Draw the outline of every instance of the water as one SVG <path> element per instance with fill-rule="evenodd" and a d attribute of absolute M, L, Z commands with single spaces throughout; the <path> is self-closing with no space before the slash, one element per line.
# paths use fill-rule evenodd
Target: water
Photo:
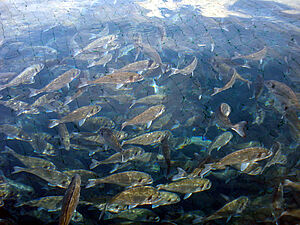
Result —
<path fill-rule="evenodd" d="M 249 141 L 270 150 L 275 142 L 281 143 L 281 153 L 288 161 L 267 167 L 262 174 L 250 175 L 232 166 L 228 166 L 225 170 L 215 170 L 205 176 L 213 184 L 209 190 L 194 194 L 184 201 L 183 194 L 178 193 L 181 198 L 179 203 L 159 207 L 152 210 L 161 218 L 159 224 L 191 224 L 196 218 L 209 216 L 227 203 L 241 196 L 247 196 L 250 201 L 238 217 L 227 215 L 222 219 L 212 220 L 210 224 L 224 224 L 229 217 L 229 224 L 298 224 L 296 217 L 280 215 L 288 210 L 299 208 L 299 192 L 285 185 L 283 198 L 276 198 L 276 188 L 287 179 L 299 183 L 299 108 L 300 2 L 287 0 L 265 1 L 174 1 L 120 1 L 7 1 L 0 1 L 0 85 L 4 86 L 25 69 L 40 62 L 45 66 L 35 77 L 35 83 L 22 82 L 0 90 L 0 125 L 8 124 L 20 129 L 32 138 L 31 142 L 9 135 L 7 129 L 0 133 L 0 149 L 8 146 L 21 155 L 40 157 L 54 163 L 59 171 L 78 169 L 88 170 L 93 158 L 101 162 L 116 153 L 110 146 L 106 149 L 107 142 L 83 139 L 95 137 L 100 127 L 108 127 L 115 132 L 120 132 L 122 124 L 155 105 L 164 104 L 165 111 L 152 121 L 152 125 L 147 129 L 146 123 L 129 125 L 124 128 L 120 142 L 148 132 L 159 131 L 171 131 L 169 145 L 171 152 L 171 173 L 166 177 L 166 167 L 159 141 L 151 145 L 139 145 L 152 159 L 134 160 L 116 172 L 135 170 L 151 174 L 154 186 L 171 182 L 170 178 L 177 173 L 176 168 L 181 167 L 189 174 L 196 168 L 216 161 L 237 150 L 249 147 Z M 47 196 L 64 195 L 65 189 L 49 186 L 47 182 L 29 173 L 12 174 L 14 166 L 26 167 L 11 154 L 2 153 L 0 158 L 3 181 L 1 193 L 4 204 L 1 208 L 0 218 L 8 224 L 57 224 L 60 213 L 59 207 L 54 212 L 27 205 L 18 207 L 14 205 Z M 125 188 L 114 184 L 107 184 L 86 189 L 87 178 L 83 174 L 80 201 L 90 202 L 90 206 L 79 202 L 76 215 L 70 224 L 97 224 L 101 210 L 95 208 L 96 204 L 105 203 Z M 31 97 L 29 88 L 40 89 L 65 72 L 73 68 L 79 69 L 82 73 L 67 85 L 52 92 L 57 93 L 56 98 L 44 105 L 37 107 L 38 114 L 16 114 L 20 111 L 8 106 L 8 102 L 24 101 L 28 105 L 20 109 L 31 109 L 34 102 L 47 92 Z M 144 70 L 130 71 L 137 72 L 143 76 L 141 81 L 128 80 L 122 83 L 88 85 L 82 89 L 83 93 L 63 107 L 66 98 L 74 95 L 82 84 L 84 78 L 91 81 L 107 75 L 131 63 L 148 59 L 149 64 Z M 71 146 L 68 152 L 57 127 L 49 128 L 50 119 L 59 119 L 78 108 L 89 105 L 99 105 L 103 108 L 80 126 L 76 120 L 64 123 L 71 138 Z M 242 137 L 228 127 L 221 126 L 215 116 L 221 103 L 227 103 L 231 108 L 230 119 L 233 124 L 243 121 L 247 121 L 244 131 L 247 136 Z M 287 97 L 269 90 L 263 85 L 263 93 L 256 99 L 252 97 L 255 90 L 255 81 L 260 74 L 264 81 L 275 80 L 285 84 L 294 92 Z M 190 141 L 200 137 L 207 141 L 212 141 L 226 130 L 231 131 L 233 136 L 229 143 L 208 157 L 207 144 Z M 221 88 L 230 81 L 235 71 L 252 84 L 248 88 L 247 82 L 238 80 L 229 88 L 213 96 L 214 88 Z M 92 170 L 98 178 L 109 176 L 115 164 L 100 165 Z M 97 48 L 86 48 L 93 41 L 114 34 L 114 40 L 107 40 Z M 170 75 L 174 69 L 184 69 L 193 62 L 195 56 L 197 60 L 195 70 Z M 138 99 L 155 94 L 164 95 L 162 100 L 138 103 Z M 108 54 L 112 54 L 112 59 L 103 65 L 87 66 Z M 106 224 L 125 224 L 126 219 L 108 219 L 108 212 L 102 222 Z M 91 119 L 104 116 L 108 122 L 99 122 L 92 124 Z M 258 162 L 260 167 L 264 167 L 272 157 Z M 128 52 L 119 57 L 124 46 L 128 46 Z M 151 205 L 141 205 L 137 207 L 151 209 Z M 273 206 L 276 201 L 280 202 L 278 209 Z M 155 223 L 145 219 L 147 224 Z M 129 109 L 135 99 L 136 104 Z M 131 147 L 124 144 L 124 149 Z"/>

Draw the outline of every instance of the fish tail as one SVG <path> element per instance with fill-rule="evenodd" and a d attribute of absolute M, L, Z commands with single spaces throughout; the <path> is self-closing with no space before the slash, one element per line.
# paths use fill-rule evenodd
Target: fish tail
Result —
<path fill-rule="evenodd" d="M 136 100 L 133 100 L 131 106 L 130 104 L 129 109 L 133 107 L 136 103 Z"/>
<path fill-rule="evenodd" d="M 89 178 L 88 183 L 85 188 L 86 188 L 94 187 L 96 184 L 96 180 L 98 184 L 98 181 L 95 179 L 90 179 Z"/>
<path fill-rule="evenodd" d="M 59 120 L 55 119 L 51 119 L 50 122 L 49 126 L 47 127 L 52 128 L 58 125 L 59 124 Z"/>
<path fill-rule="evenodd" d="M 6 153 L 14 155 L 15 153 L 15 151 L 7 146 L 5 146 L 5 148 L 2 152 L 2 153 Z"/>
<path fill-rule="evenodd" d="M 30 92 L 29 97 L 32 97 L 37 95 L 42 92 L 38 89 L 29 88 Z"/>
<path fill-rule="evenodd" d="M 78 87 L 79 88 L 86 86 L 89 84 L 89 80 L 88 82 L 87 78 L 80 78 L 80 82 L 81 82 Z"/>
<path fill-rule="evenodd" d="M 246 137 L 246 135 L 244 131 L 244 128 L 247 123 L 246 121 L 242 121 L 232 126 L 231 129 L 238 133 L 241 137 Z"/>
<path fill-rule="evenodd" d="M 213 96 L 219 93 L 221 89 L 222 88 L 214 88 L 214 90 L 213 94 L 210 95 Z"/>
<path fill-rule="evenodd" d="M 13 174 L 21 172 L 26 171 L 26 169 L 18 166 L 14 166 L 13 169 L 15 170 L 11 173 Z"/>
<path fill-rule="evenodd" d="M 92 162 L 90 166 L 89 165 L 90 169 L 94 169 L 95 168 L 99 165 L 100 165 L 100 162 L 94 159 L 92 159 Z"/>

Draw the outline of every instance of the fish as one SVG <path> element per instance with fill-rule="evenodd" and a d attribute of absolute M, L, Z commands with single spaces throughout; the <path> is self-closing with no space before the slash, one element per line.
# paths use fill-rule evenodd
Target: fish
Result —
<path fill-rule="evenodd" d="M 159 54 L 150 44 L 141 42 L 135 42 L 135 47 L 141 51 L 145 54 L 157 64 L 161 65 L 163 64 L 161 58 Z"/>
<path fill-rule="evenodd" d="M 171 134 L 167 133 L 166 134 L 161 141 L 161 143 L 160 147 L 164 157 L 165 162 L 167 166 L 167 170 L 166 175 L 168 176 L 170 174 L 171 166 L 171 151 L 169 141 L 170 135 Z"/>
<path fill-rule="evenodd" d="M 218 162 L 211 164 L 211 168 L 216 169 L 225 169 L 226 166 L 229 166 L 237 164 L 242 164 L 241 167 L 241 171 L 245 170 L 249 164 L 266 159 L 272 156 L 273 152 L 271 150 L 261 147 L 251 147 L 247 148 L 235 151 L 218 160 Z"/>
<path fill-rule="evenodd" d="M 237 73 L 236 69 L 233 69 L 233 71 L 234 71 L 232 76 L 230 80 L 221 88 L 214 88 L 214 92 L 210 95 L 213 96 L 223 91 L 231 88 L 234 84 L 237 79 L 241 80 L 242 81 L 247 83 L 249 89 L 252 82 L 244 78 L 240 75 Z"/>
<path fill-rule="evenodd" d="M 83 88 L 78 88 L 76 92 L 75 94 L 74 92 L 74 94 L 70 96 L 66 96 L 64 103 L 64 105 L 67 105 L 82 95 L 87 89 L 87 87 L 81 87 Z"/>
<path fill-rule="evenodd" d="M 123 191 L 116 195 L 109 201 L 108 206 L 112 204 L 127 205 L 131 208 L 135 208 L 138 205 L 148 205 L 154 204 L 160 200 L 160 193 L 156 188 L 149 186 L 142 186 L 140 187 L 134 187 Z"/>
<path fill-rule="evenodd" d="M 221 104 L 214 114 L 214 118 L 216 125 L 220 127 L 225 129 L 229 128 L 233 130 L 242 137 L 245 137 L 246 135 L 243 129 L 247 123 L 246 121 L 242 121 L 238 123 L 233 125 L 230 120 L 228 116 L 229 116 L 231 111 L 231 107 L 226 103 L 221 103 Z"/>
<path fill-rule="evenodd" d="M 126 65 L 123 67 L 119 69 L 114 70 L 114 72 L 142 72 L 148 70 L 152 70 L 158 68 L 159 65 L 157 64 L 152 60 L 140 60 L 142 61 L 137 61 Z"/>
<path fill-rule="evenodd" d="M 80 49 L 74 53 L 74 56 L 76 56 L 84 52 L 89 52 L 93 50 L 95 50 L 104 46 L 106 46 L 110 43 L 117 39 L 117 35 L 111 34 L 113 35 L 109 35 L 98 38 L 92 42 L 82 49 Z"/>
<path fill-rule="evenodd" d="M 56 154 L 54 146 L 47 141 L 45 139 L 45 133 L 35 133 L 31 135 L 32 140 L 33 141 L 29 142 L 33 149 L 35 153 L 36 153 L 49 156 L 55 156 Z"/>
<path fill-rule="evenodd" d="M 129 109 L 133 107 L 134 105 L 139 104 L 144 104 L 148 105 L 155 104 L 153 105 L 159 104 L 163 104 L 161 103 L 165 102 L 167 96 L 165 95 L 157 94 L 153 94 L 155 95 L 150 95 L 139 99 L 137 100 L 133 100 L 132 103 L 129 107 Z"/>
<path fill-rule="evenodd" d="M 70 178 L 61 172 L 52 169 L 52 170 L 41 168 L 24 168 L 16 166 L 15 165 L 13 173 L 12 174 L 23 172 L 30 173 L 35 175 L 48 182 L 48 185 L 51 186 L 63 188 L 67 188 L 67 187 L 70 183 Z"/>
<path fill-rule="evenodd" d="M 280 106 L 284 112 L 288 110 L 290 108 L 300 110 L 300 106 L 299 101 L 296 94 L 295 93 L 290 87 L 283 83 L 275 80 L 266 80 L 264 83 L 270 93 L 279 101 L 280 105 Z"/>
<path fill-rule="evenodd" d="M 217 149 L 217 151 L 224 146 L 229 143 L 233 136 L 234 135 L 230 132 L 223 132 L 221 135 L 217 136 L 214 140 L 210 145 L 207 151 L 210 156 L 212 150 Z"/>
<path fill-rule="evenodd" d="M 143 172 L 135 171 L 127 171 L 125 172 L 124 172 L 113 174 L 103 178 L 97 179 L 89 179 L 89 183 L 87 184 L 86 188 L 89 188 L 94 186 L 98 184 L 106 183 L 115 184 L 129 188 L 137 186 L 142 186 L 152 184 L 153 180 L 151 176 L 148 174 Z"/>
<path fill-rule="evenodd" d="M 92 160 L 92 164 L 90 165 L 90 169 L 93 169 L 99 165 L 104 164 L 111 164 L 124 163 L 135 159 L 140 157 L 144 154 L 144 150 L 142 148 L 136 147 L 131 147 L 133 148 L 125 149 L 121 152 L 118 152 L 112 155 L 108 158 L 102 161 Z"/>
<path fill-rule="evenodd" d="M 127 121 L 122 124 L 121 130 L 125 127 L 129 125 L 147 124 L 147 128 L 149 128 L 151 125 L 153 120 L 154 120 L 160 116 L 165 112 L 166 107 L 163 105 L 156 105 L 149 108 L 140 114 L 133 118 Z"/>
<path fill-rule="evenodd" d="M 44 92 L 53 92 L 59 90 L 65 86 L 69 86 L 69 83 L 79 76 L 81 71 L 77 69 L 74 68 L 67 71 L 61 75 L 56 78 L 47 85 L 39 90 L 30 88 L 30 93 L 29 97 L 32 97 Z"/>
<path fill-rule="evenodd" d="M 236 216 L 237 214 L 241 214 L 245 209 L 246 208 L 248 203 L 249 203 L 249 198 L 245 196 L 242 196 L 226 204 L 220 209 L 216 211 L 216 212 L 209 216 L 204 218 L 196 219 L 193 222 L 193 224 L 196 224 L 200 222 L 202 223 L 208 221 L 225 218 L 226 218 L 228 222 L 232 216 Z"/>
<path fill-rule="evenodd" d="M 14 139 L 19 140 L 31 142 L 32 140 L 31 136 L 24 131 L 20 128 L 19 127 L 8 124 L 1 124 L 0 127 L 0 133 L 3 133 L 7 135 L 7 139 Z"/>
<path fill-rule="evenodd" d="M 99 126 L 101 128 L 108 128 L 112 129 L 115 128 L 115 122 L 110 119 L 111 118 L 100 116 L 94 116 L 96 117 L 91 117 L 87 118 L 85 122 L 81 127 L 83 129 L 85 129 L 92 132 L 97 131 L 99 130 Z"/>
<path fill-rule="evenodd" d="M 117 152 L 122 152 L 123 150 L 122 146 L 120 144 L 118 139 L 115 135 L 113 131 L 109 128 L 100 128 L 98 132 L 100 136 L 104 139 L 104 143 L 107 145 L 112 149 Z"/>
<path fill-rule="evenodd" d="M 280 183 L 279 184 L 275 186 L 273 191 L 272 198 L 272 214 L 276 222 L 277 223 L 278 223 L 277 220 L 284 210 L 284 204 L 283 189 L 283 185 L 284 184 Z"/>
<path fill-rule="evenodd" d="M 64 105 L 64 103 L 62 101 L 58 100 L 54 100 L 43 106 L 46 110 L 46 112 L 55 112 L 61 115 L 64 114 L 70 113 L 70 109 L 68 105 Z"/>
<path fill-rule="evenodd" d="M 80 80 L 81 82 L 78 87 L 80 88 L 88 85 L 107 84 L 115 84 L 117 85 L 117 89 L 121 88 L 124 84 L 134 83 L 135 82 L 141 81 L 145 78 L 143 76 L 137 73 L 129 72 L 115 72 L 101 77 L 95 80 L 91 81 L 89 81 L 85 78 L 81 78 Z"/>
<path fill-rule="evenodd" d="M 191 74 L 192 77 L 195 69 L 196 69 L 197 65 L 198 62 L 197 57 L 194 56 L 193 61 L 189 65 L 182 69 L 171 69 L 171 74 L 169 76 L 175 75 L 176 74 L 180 74 L 187 75 Z"/>
<path fill-rule="evenodd" d="M 255 100 L 259 100 L 258 99 L 261 95 L 263 91 L 264 87 L 264 81 L 263 77 L 259 74 L 260 75 L 257 75 L 256 79 L 253 84 L 254 92 L 252 98 L 254 98 Z"/>
<path fill-rule="evenodd" d="M 61 208 L 61 204 L 64 196 L 45 196 L 47 197 L 43 197 L 36 199 L 16 204 L 15 207 L 21 207 L 25 205 L 31 206 L 33 207 L 37 207 L 40 209 L 44 209 L 48 211 L 48 212 L 52 212 L 59 211 Z"/>
<path fill-rule="evenodd" d="M 16 112 L 16 115 L 19 116 L 22 114 L 38 114 L 41 112 L 36 108 L 31 107 L 27 102 L 17 100 L 14 98 L 12 99 L 5 101 L 0 100 L 0 104 L 4 105 L 4 106 L 9 108 Z"/>
<path fill-rule="evenodd" d="M 162 190 L 161 189 L 173 192 L 177 192 L 180 193 L 185 194 L 184 198 L 182 199 L 186 199 L 189 198 L 192 194 L 210 189 L 212 184 L 210 180 L 203 178 L 187 178 L 165 184 L 160 184 L 156 186 L 158 190 Z"/>
<path fill-rule="evenodd" d="M 164 191 L 159 191 L 160 193 L 160 197 L 161 199 L 159 201 L 152 205 L 152 208 L 157 208 L 157 207 L 166 205 L 175 204 L 179 202 L 180 202 L 180 198 L 176 193 Z"/>
<path fill-rule="evenodd" d="M 23 71 L 15 77 L 8 83 L 3 85 L 0 85 L 0 90 L 2 90 L 9 87 L 13 87 L 17 86 L 21 84 L 31 84 L 35 82 L 34 77 L 44 68 L 44 64 L 35 64 L 29 67 L 28 67 Z"/>
<path fill-rule="evenodd" d="M 272 147 L 272 149 L 273 153 L 274 153 L 272 158 L 266 163 L 261 172 L 262 173 L 263 173 L 265 169 L 271 166 L 276 164 L 280 164 L 283 165 L 287 163 L 287 158 L 286 156 L 282 154 L 281 148 L 281 144 L 279 142 L 275 142 Z"/>
<path fill-rule="evenodd" d="M 84 106 L 77 109 L 68 114 L 60 119 L 54 119 L 50 120 L 49 128 L 52 128 L 56 126 L 61 123 L 79 121 L 79 126 L 80 126 L 85 123 L 86 118 L 88 118 L 98 113 L 102 108 L 101 106 L 97 105 L 90 105 L 88 106 Z"/>
<path fill-rule="evenodd" d="M 93 66 L 103 65 L 103 67 L 105 67 L 107 63 L 111 61 L 113 57 L 114 56 L 110 53 L 106 53 L 108 54 L 103 55 L 99 60 L 90 62 L 88 66 L 86 67 L 88 68 L 95 67 Z"/>
<path fill-rule="evenodd" d="M 292 209 L 284 211 L 280 216 L 280 218 L 284 216 L 290 216 L 295 218 L 300 219 L 300 208 L 296 209 Z"/>
<path fill-rule="evenodd" d="M 145 133 L 141 135 L 134 137 L 128 140 L 124 140 L 122 143 L 122 147 L 124 145 L 132 144 L 139 145 L 151 145 L 161 143 L 161 142 L 167 134 L 170 131 L 155 131 L 153 132 Z"/>
<path fill-rule="evenodd" d="M 12 149 L 7 146 L 5 146 L 5 150 L 1 152 L 4 153 L 10 154 L 13 156 L 23 163 L 26 167 L 31 168 L 41 168 L 45 169 L 54 170 L 56 169 L 56 166 L 51 162 L 42 158 L 37 157 L 25 156 L 17 153 Z"/>
<path fill-rule="evenodd" d="M 54 101 L 59 100 L 59 99 L 61 96 L 61 94 L 57 92 L 49 92 L 51 93 L 47 93 L 43 95 L 38 98 L 32 103 L 30 107 L 33 108 L 43 107 L 44 106 L 49 104 Z"/>
<path fill-rule="evenodd" d="M 260 61 L 260 64 L 262 64 L 262 59 L 266 56 L 267 50 L 268 49 L 267 46 L 264 46 L 262 49 L 257 52 L 247 55 L 242 55 L 238 54 L 230 59 L 233 60 L 242 58 L 243 59 L 256 61 Z"/>
<path fill-rule="evenodd" d="M 69 151 L 70 149 L 70 137 L 67 127 L 64 123 L 60 123 L 58 126 L 58 129 L 60 140 L 65 150 Z"/>
<path fill-rule="evenodd" d="M 73 176 L 71 182 L 66 190 L 65 194 L 62 201 L 61 213 L 59 219 L 59 225 L 68 225 L 76 209 L 79 202 L 80 193 L 80 189 L 81 179 L 80 175 L 77 174 Z"/>
<path fill-rule="evenodd" d="M 126 55 L 128 55 L 129 51 L 130 52 L 135 48 L 133 44 L 128 44 L 130 45 L 127 45 L 123 47 L 120 49 L 119 50 L 118 56 L 116 57 L 115 61 L 116 63 L 118 59 Z"/>

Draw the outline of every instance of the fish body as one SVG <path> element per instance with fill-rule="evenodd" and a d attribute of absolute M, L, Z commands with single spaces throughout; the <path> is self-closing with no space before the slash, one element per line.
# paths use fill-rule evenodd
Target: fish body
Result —
<path fill-rule="evenodd" d="M 81 125 L 85 122 L 86 118 L 88 118 L 96 114 L 100 111 L 102 107 L 98 105 L 90 105 L 88 106 L 84 106 L 77 109 L 68 114 L 60 119 L 56 120 L 51 120 L 50 125 L 49 123 L 49 128 L 52 128 L 56 126 L 61 123 L 79 121 L 79 125 Z"/>
<path fill-rule="evenodd" d="M 180 202 L 180 198 L 176 193 L 164 191 L 159 191 L 160 193 L 160 199 L 159 201 L 154 204 L 156 205 L 152 205 L 152 208 L 156 208 L 157 207 L 166 205 L 175 204 L 179 202 Z"/>
<path fill-rule="evenodd" d="M 92 169 L 102 164 L 109 164 L 124 163 L 140 157 L 144 154 L 144 150 L 142 148 L 134 147 L 133 148 L 127 149 L 126 149 L 122 152 L 118 152 L 114 154 L 108 158 L 102 161 L 92 160 L 92 164 L 90 165 L 90 169 Z"/>
<path fill-rule="evenodd" d="M 50 212 L 59 211 L 61 208 L 61 204 L 64 196 L 45 196 L 47 197 L 43 197 L 36 199 L 35 199 L 25 202 L 20 203 L 14 206 L 16 207 L 20 207 L 26 205 L 34 207 L 36 207 L 48 210 Z"/>
<path fill-rule="evenodd" d="M 257 74 L 256 80 L 255 80 L 253 85 L 254 89 L 253 99 L 254 97 L 256 101 L 257 99 L 258 101 L 258 99 L 261 95 L 263 91 L 264 85 L 264 81 L 263 77 L 259 74 L 258 76 Z"/>
<path fill-rule="evenodd" d="M 86 78 L 82 78 L 81 81 L 81 85 L 80 83 L 79 88 L 89 85 L 106 84 L 116 84 L 118 88 L 122 87 L 125 84 L 141 81 L 145 78 L 141 75 L 137 73 L 129 72 L 114 72 L 114 73 L 103 76 L 97 79 L 92 81 L 88 81 Z"/>
<path fill-rule="evenodd" d="M 213 168 L 218 169 L 225 169 L 225 166 L 228 166 L 243 163 L 242 168 L 242 172 L 249 164 L 254 162 L 263 160 L 270 157 L 274 153 L 268 149 L 260 147 L 249 147 L 251 148 L 247 148 L 239 150 L 238 150 L 227 155 L 212 165 Z"/>
<path fill-rule="evenodd" d="M 69 96 L 68 95 L 65 99 L 64 105 L 67 105 L 82 95 L 87 89 L 87 87 L 81 87 L 83 88 L 78 88 L 78 90 L 73 95 Z"/>
<path fill-rule="evenodd" d="M 86 182 L 87 184 L 89 179 L 94 179 L 98 177 L 98 176 L 95 172 L 83 169 L 75 169 L 73 170 L 67 170 L 62 172 L 69 177 L 72 177 L 76 175 L 76 174 L 80 175 L 81 179 L 81 186 L 86 185 Z"/>
<path fill-rule="evenodd" d="M 6 146 L 4 151 L 3 152 L 3 153 L 7 153 L 12 155 L 24 164 L 26 167 L 31 168 L 42 168 L 51 170 L 55 170 L 56 168 L 56 166 L 51 162 L 42 158 L 26 156 L 16 153 L 14 150 Z"/>
<path fill-rule="evenodd" d="M 6 134 L 8 139 L 15 139 L 25 141 L 32 141 L 31 137 L 20 128 L 17 127 L 9 124 L 4 124 L 0 125 L 0 132 Z"/>
<path fill-rule="evenodd" d="M 166 175 L 168 176 L 170 172 L 171 168 L 171 151 L 169 141 L 169 135 L 167 132 L 166 134 L 162 140 L 161 141 L 161 145 L 160 147 L 164 157 L 164 159 L 166 163 L 167 167 L 167 171 Z"/>
<path fill-rule="evenodd" d="M 108 145 L 109 147 L 115 151 L 120 152 L 124 151 L 123 150 L 121 145 L 120 144 L 118 139 L 115 135 L 113 131 L 109 128 L 100 128 L 99 131 L 98 130 L 100 136 L 104 139 L 104 143 Z"/>
<path fill-rule="evenodd" d="M 63 145 L 65 149 L 65 150 L 69 151 L 70 149 L 70 137 L 67 127 L 64 123 L 62 123 L 58 125 L 58 129 L 61 142 Z"/>
<path fill-rule="evenodd" d="M 203 178 L 195 178 L 189 179 L 191 178 L 186 178 L 177 181 L 166 184 L 162 184 L 157 186 L 157 187 L 160 191 L 162 189 L 164 190 L 186 194 L 184 198 L 185 199 L 191 196 L 192 193 L 195 193 L 203 191 L 210 189 L 211 185 L 211 184 L 210 180 Z"/>
<path fill-rule="evenodd" d="M 42 64 L 35 64 L 27 68 L 18 75 L 12 79 L 9 83 L 2 85 L 0 85 L 0 90 L 2 90 L 8 87 L 12 87 L 17 86 L 21 84 L 31 84 L 35 82 L 34 78 L 44 67 L 44 65 Z"/>
<path fill-rule="evenodd" d="M 113 129 L 115 126 L 115 122 L 114 122 L 109 118 L 105 117 L 95 116 L 96 117 L 91 117 L 87 118 L 85 122 L 81 127 L 81 128 L 86 129 L 90 131 L 98 131 L 100 127 L 101 128 L 104 127 Z"/>
<path fill-rule="evenodd" d="M 79 202 L 80 193 L 80 189 L 81 179 L 80 175 L 77 174 L 72 178 L 71 182 L 68 187 L 63 198 L 62 203 L 61 212 L 59 220 L 59 225 L 67 225 L 71 222 L 70 221 Z"/>
<path fill-rule="evenodd" d="M 247 205 L 249 201 L 248 197 L 242 196 L 228 203 L 211 215 L 205 218 L 204 221 L 217 220 L 215 219 L 227 218 L 243 212 Z"/>
<path fill-rule="evenodd" d="M 89 179 L 89 182 L 86 188 L 92 187 L 98 184 L 105 183 L 115 184 L 126 187 L 131 187 L 147 185 L 152 184 L 153 180 L 149 174 L 137 171 L 128 171 L 124 172 L 118 173 L 102 178 L 98 179 Z"/>
<path fill-rule="evenodd" d="M 64 174 L 56 170 L 52 170 L 41 168 L 24 168 L 16 166 L 14 168 L 13 174 L 21 172 L 24 172 L 33 174 L 48 182 L 48 184 L 52 186 L 56 186 L 62 188 L 67 188 L 67 187 L 70 182 L 70 178 Z"/>
<path fill-rule="evenodd" d="M 268 80 L 264 82 L 264 83 L 268 90 L 268 91 L 272 93 L 279 102 L 281 107 L 282 107 L 283 111 L 287 111 L 287 109 L 292 108 L 299 110 L 300 110 L 300 105 L 297 96 L 293 90 L 290 87 L 283 83 L 275 80 Z"/>
<path fill-rule="evenodd" d="M 133 100 L 133 101 L 129 108 L 132 108 L 134 105 L 139 104 L 144 104 L 148 105 L 155 104 L 161 104 L 165 101 L 166 97 L 166 95 L 156 94 L 152 95 L 150 95 L 139 99 L 137 100 Z"/>
<path fill-rule="evenodd" d="M 229 128 L 233 130 L 237 133 L 242 137 L 245 137 L 244 127 L 247 123 L 246 121 L 242 121 L 238 123 L 233 125 L 228 117 L 231 111 L 230 107 L 228 104 L 224 103 L 222 103 L 219 108 L 214 115 L 216 125 L 224 129 L 228 129 Z"/>
<path fill-rule="evenodd" d="M 236 56 L 231 58 L 231 60 L 239 59 L 240 58 L 248 60 L 262 60 L 265 56 L 267 52 L 267 46 L 263 46 L 265 47 L 257 52 L 247 55 L 239 55 L 239 54 Z"/>
<path fill-rule="evenodd" d="M 168 131 L 153 131 L 155 132 L 151 132 L 143 134 L 128 140 L 126 140 L 122 142 L 122 145 L 130 144 L 143 145 L 148 145 L 157 144 L 161 142 L 167 134 Z"/>
<path fill-rule="evenodd" d="M 108 53 L 106 54 L 99 59 L 99 60 L 91 62 L 87 67 L 88 68 L 95 67 L 93 66 L 103 65 L 105 67 L 107 63 L 111 61 L 113 57 L 114 56 L 110 53 Z"/>
<path fill-rule="evenodd" d="M 285 180 L 283 185 L 286 186 L 293 188 L 295 190 L 300 192 L 300 182 L 294 182 L 288 179 Z"/>
<path fill-rule="evenodd" d="M 228 143 L 229 143 L 233 136 L 234 135 L 230 132 L 225 132 L 223 133 L 215 138 L 215 139 L 211 144 L 208 149 L 208 154 L 210 155 L 212 150 L 216 149 L 218 150 L 222 147 L 226 145 Z"/>
<path fill-rule="evenodd" d="M 142 186 L 140 187 L 136 187 L 129 189 L 126 190 L 120 193 L 115 196 L 109 201 L 109 205 L 111 204 L 128 205 L 132 207 L 133 208 L 138 205 L 141 205 L 154 204 L 160 200 L 160 193 L 156 188 L 149 186 Z"/>
<path fill-rule="evenodd" d="M 149 108 L 140 114 L 133 118 L 128 121 L 124 122 L 122 125 L 122 129 L 126 126 L 130 125 L 147 124 L 148 129 L 151 125 L 152 121 L 159 117 L 161 115 L 165 112 L 165 106 L 163 105 L 156 105 Z"/>
<path fill-rule="evenodd" d="M 44 92 L 53 92 L 59 90 L 65 86 L 69 85 L 69 83 L 79 76 L 80 72 L 80 70 L 76 69 L 70 69 L 61 75 L 56 78 L 43 88 L 37 90 L 35 89 L 30 89 L 31 92 L 29 96 L 30 97 L 37 95 Z"/>
<path fill-rule="evenodd" d="M 42 107 L 45 105 L 49 104 L 54 101 L 59 99 L 61 96 L 61 94 L 57 92 L 51 92 L 46 94 L 45 94 L 40 97 L 39 98 L 35 100 L 35 102 L 31 104 L 32 109 L 33 108 Z"/>
<path fill-rule="evenodd" d="M 173 69 L 171 74 L 169 76 L 176 74 L 180 74 L 187 75 L 192 74 L 192 76 L 195 69 L 196 69 L 198 61 L 196 56 L 195 58 L 194 56 L 193 61 L 189 65 L 182 69 Z"/>

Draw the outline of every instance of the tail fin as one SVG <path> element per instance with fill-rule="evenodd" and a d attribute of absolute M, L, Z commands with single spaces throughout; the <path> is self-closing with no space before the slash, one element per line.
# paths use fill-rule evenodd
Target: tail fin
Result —
<path fill-rule="evenodd" d="M 88 80 L 85 78 L 81 78 L 80 80 L 81 82 L 78 87 L 79 88 L 83 87 L 88 85 Z"/>
<path fill-rule="evenodd" d="M 94 169 L 95 168 L 99 165 L 100 165 L 100 162 L 94 159 L 92 159 L 92 162 L 90 166 L 90 169 Z"/>
<path fill-rule="evenodd" d="M 21 172 L 26 171 L 26 169 L 18 166 L 13 167 L 14 171 L 11 173 L 13 174 Z"/>
<path fill-rule="evenodd" d="M 221 91 L 221 88 L 214 88 L 214 90 L 213 94 L 210 95 L 213 96 L 217 94 Z"/>
<path fill-rule="evenodd" d="M 133 100 L 131 106 L 130 104 L 129 109 L 133 107 L 136 103 L 136 100 Z"/>
<path fill-rule="evenodd" d="M 174 181 L 182 179 L 186 177 L 187 175 L 186 171 L 179 167 L 177 167 L 177 169 L 178 173 L 172 177 L 172 181 Z"/>
<path fill-rule="evenodd" d="M 30 92 L 29 97 L 32 97 L 37 95 L 42 92 L 38 89 L 29 88 Z"/>
<path fill-rule="evenodd" d="M 85 188 L 87 188 L 94 187 L 97 183 L 96 184 L 97 179 L 90 179 L 89 178 L 88 183 Z"/>
<path fill-rule="evenodd" d="M 55 119 L 51 119 L 50 122 L 49 126 L 47 127 L 52 128 L 58 125 L 59 124 L 59 120 Z"/>
<path fill-rule="evenodd" d="M 6 145 L 4 151 L 2 151 L 2 153 L 6 153 L 14 155 L 15 153 L 15 151 L 7 146 Z"/>
<path fill-rule="evenodd" d="M 244 128 L 247 123 L 246 121 L 242 121 L 232 126 L 231 129 L 235 131 L 237 133 L 242 137 L 246 137 L 246 135 L 244 131 Z"/>

